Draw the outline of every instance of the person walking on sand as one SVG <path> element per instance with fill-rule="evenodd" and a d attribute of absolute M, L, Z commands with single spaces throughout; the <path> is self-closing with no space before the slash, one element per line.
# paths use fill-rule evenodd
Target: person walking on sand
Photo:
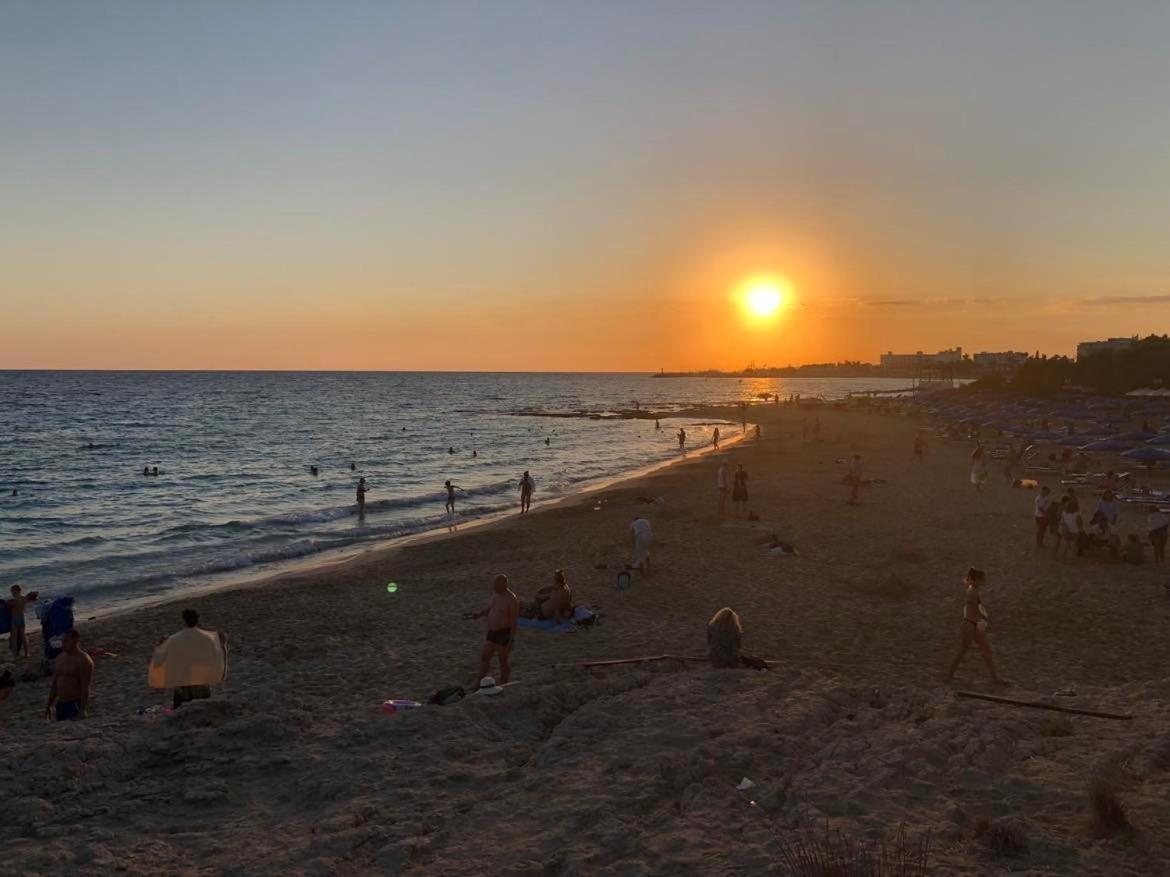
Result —
<path fill-rule="evenodd" d="M 535 484 L 534 480 L 530 475 L 529 471 L 525 470 L 519 484 L 521 508 L 521 513 L 527 513 L 531 505 L 531 499 Z"/>
<path fill-rule="evenodd" d="M 739 464 L 733 476 L 732 497 L 733 506 L 735 510 L 735 517 L 739 518 L 744 517 L 748 500 L 748 476 L 742 464 Z"/>
<path fill-rule="evenodd" d="M 22 593 L 21 585 L 12 585 L 10 590 L 11 598 L 6 601 L 6 607 L 9 613 L 10 622 L 9 647 L 14 657 L 19 657 L 23 651 L 25 658 L 29 655 L 27 635 L 26 612 L 28 603 L 38 600 L 38 592 L 30 592 L 27 596 Z"/>
<path fill-rule="evenodd" d="M 975 486 L 976 490 L 981 492 L 982 484 L 986 481 L 988 474 L 986 462 L 986 454 L 980 441 L 976 446 L 971 455 L 972 465 L 970 475 L 970 481 Z"/>
<path fill-rule="evenodd" d="M 356 499 L 359 517 L 364 516 L 365 504 L 367 489 L 365 477 L 361 477 L 356 488 Z"/>
<path fill-rule="evenodd" d="M 445 510 L 448 515 L 455 515 L 455 507 L 456 491 L 467 492 L 462 488 L 453 484 L 449 479 L 445 483 L 446 497 Z"/>
<path fill-rule="evenodd" d="M 1044 538 L 1050 526 L 1050 513 L 1054 503 L 1050 487 L 1043 486 L 1034 502 L 1035 545 L 1038 549 L 1044 547 Z"/>
<path fill-rule="evenodd" d="M 1170 517 L 1162 513 L 1156 505 L 1151 505 L 1148 510 L 1147 527 L 1148 538 L 1153 550 L 1153 561 L 1158 562 L 1164 562 L 1168 531 L 1170 527 Z"/>
<path fill-rule="evenodd" d="M 633 559 L 631 565 L 644 575 L 649 575 L 650 569 L 650 554 L 653 541 L 653 534 L 650 522 L 645 517 L 635 517 L 629 527 L 628 532 L 633 550 Z"/>
<path fill-rule="evenodd" d="M 721 461 L 718 468 L 717 475 L 718 503 L 718 511 L 720 518 L 725 517 L 725 512 L 728 489 L 728 467 L 726 461 Z"/>
<path fill-rule="evenodd" d="M 515 639 L 519 616 L 519 601 L 515 593 L 510 590 L 507 575 L 499 574 L 494 577 L 491 585 L 492 593 L 486 608 L 477 612 L 464 614 L 464 618 L 470 620 L 486 618 L 486 636 L 481 654 L 480 679 L 489 678 L 493 656 L 498 656 L 500 671 L 500 685 L 508 684 L 510 676 L 509 658 Z"/>
<path fill-rule="evenodd" d="M 55 718 L 57 722 L 80 720 L 86 717 L 94 669 L 94 663 L 91 657 L 80 649 L 80 634 L 73 628 L 63 635 L 63 651 L 54 661 L 53 677 L 45 712 L 46 719 L 53 717 L 55 708 Z"/>
<path fill-rule="evenodd" d="M 862 459 L 860 453 L 854 453 L 851 459 L 847 476 L 847 480 L 850 486 L 850 497 L 847 504 L 854 505 L 859 504 L 859 491 L 862 480 Z"/>
<path fill-rule="evenodd" d="M 679 447 L 680 451 L 684 449 L 686 438 L 686 433 L 684 428 L 680 428 L 677 435 Z"/>
<path fill-rule="evenodd" d="M 996 668 L 991 648 L 986 636 L 987 614 L 982 605 L 980 591 L 986 580 L 985 572 L 972 567 L 968 571 L 964 582 L 966 590 L 961 627 L 961 638 L 960 645 L 948 668 L 946 676 L 947 682 L 952 679 L 963 657 L 973 642 L 978 646 L 994 684 L 1006 687 L 1008 683 L 1000 677 Z"/>
<path fill-rule="evenodd" d="M 1068 494 L 1062 499 L 1057 539 L 1054 549 L 1054 558 L 1059 558 L 1062 553 L 1067 554 L 1070 549 L 1078 556 L 1082 553 L 1082 543 L 1085 537 L 1083 522 L 1079 507 L 1079 502 L 1070 488 Z"/>
<path fill-rule="evenodd" d="M 713 448 L 718 450 L 720 435 L 720 431 L 718 427 L 715 427 L 713 435 Z"/>

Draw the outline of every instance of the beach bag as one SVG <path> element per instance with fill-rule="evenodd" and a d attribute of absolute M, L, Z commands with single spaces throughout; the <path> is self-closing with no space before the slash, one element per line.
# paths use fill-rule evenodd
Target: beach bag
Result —
<path fill-rule="evenodd" d="M 584 628 L 588 628 L 594 625 L 598 621 L 599 615 L 586 607 L 579 606 L 574 608 L 573 613 L 573 620 L 578 627 Z"/>
<path fill-rule="evenodd" d="M 456 686 L 440 689 L 429 699 L 429 703 L 435 705 L 447 705 L 455 703 L 463 699 L 467 693 L 462 687 Z"/>
<path fill-rule="evenodd" d="M 54 600 L 42 609 L 41 615 L 44 650 L 44 657 L 50 661 L 56 658 L 63 650 L 62 641 L 62 636 L 74 626 L 74 616 L 73 611 L 74 597 L 62 597 Z"/>

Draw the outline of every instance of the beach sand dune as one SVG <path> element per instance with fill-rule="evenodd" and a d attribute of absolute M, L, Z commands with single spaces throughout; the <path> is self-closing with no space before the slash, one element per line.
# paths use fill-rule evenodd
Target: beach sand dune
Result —
<path fill-rule="evenodd" d="M 826 825 L 860 840 L 931 834 L 932 862 L 943 873 L 1046 872 L 1145 874 L 1170 872 L 1170 747 L 1166 570 L 1058 560 L 1032 548 L 1031 494 L 993 481 L 978 495 L 966 479 L 968 446 L 935 442 L 923 467 L 909 459 L 915 420 L 861 413 L 824 411 L 824 444 L 800 442 L 801 412 L 765 410 L 764 441 L 727 450 L 727 461 L 746 465 L 757 524 L 717 519 L 714 458 L 699 459 L 526 517 L 356 559 L 346 564 L 81 625 L 85 641 L 119 653 L 99 660 L 91 717 L 75 725 L 42 721 L 46 685 L 24 682 L 1 708 L 0 745 L 13 768 L 0 781 L 9 844 L 3 873 L 176 873 L 697 874 L 782 872 L 782 844 Z M 384 717 L 379 706 L 387 698 L 425 699 L 438 688 L 474 685 L 482 627 L 459 616 L 486 603 L 491 574 L 505 571 L 522 597 L 551 582 L 554 569 L 564 568 L 580 602 L 601 609 L 601 625 L 562 636 L 522 630 L 513 658 L 513 684 L 501 694 Z M 170 699 L 145 687 L 145 666 L 158 639 L 177 630 L 179 609 L 189 605 L 231 638 L 231 675 L 210 701 L 192 702 L 173 715 L 136 713 Z M 1014 697 L 1134 714 L 1127 723 L 955 699 L 954 688 L 990 690 L 977 654 L 969 654 L 953 687 L 940 678 L 958 638 L 963 573 L 970 564 L 987 569 L 993 647 Z M 663 654 L 702 655 L 706 619 L 726 604 L 743 616 L 746 649 L 779 662 L 772 671 L 724 671 L 673 661 L 584 670 L 580 661 Z M 642 512 L 655 524 L 654 575 L 625 592 L 614 589 L 628 522 Z M 1105 775 L 1126 807 L 1134 829 L 1101 838 L 1091 825 L 1086 787 Z M 857 448 L 867 477 L 885 479 L 849 507 L 842 458 Z M 772 557 L 760 540 L 774 532 L 799 548 L 795 557 Z M 1026 847 L 996 846 L 996 820 L 1010 820 Z M 1135 514 L 1121 528 L 1141 530 Z"/>

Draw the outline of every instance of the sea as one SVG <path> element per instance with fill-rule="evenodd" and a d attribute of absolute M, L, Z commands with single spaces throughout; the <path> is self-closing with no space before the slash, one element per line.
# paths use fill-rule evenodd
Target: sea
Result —
<path fill-rule="evenodd" d="M 764 392 L 839 399 L 852 391 L 896 389 L 906 379 L 658 378 L 644 374 L 256 372 L 58 372 L 0 371 L 0 591 L 14 584 L 50 595 L 72 594 L 85 615 L 222 581 L 223 577 L 266 570 L 472 521 L 518 508 L 518 482 L 525 469 L 535 478 L 534 507 L 608 480 L 679 458 L 676 429 L 686 427 L 691 448 L 709 443 L 713 426 L 679 414 L 698 405 L 759 400 Z M 454 519 L 444 511 L 446 479 L 461 487 Z M 365 515 L 358 516 L 354 489 L 362 476 L 368 487 Z M 634 408 L 660 415 L 660 430 L 652 420 L 613 417 Z"/>

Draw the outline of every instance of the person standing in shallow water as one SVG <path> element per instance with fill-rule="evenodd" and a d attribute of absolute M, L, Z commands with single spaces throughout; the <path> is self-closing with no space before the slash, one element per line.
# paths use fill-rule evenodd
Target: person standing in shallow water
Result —
<path fill-rule="evenodd" d="M 720 436 L 720 431 L 718 427 L 715 427 L 713 434 L 713 448 L 718 449 Z"/>
<path fill-rule="evenodd" d="M 528 470 L 525 470 L 519 483 L 521 507 L 521 514 L 527 513 L 530 509 L 532 494 L 534 490 L 534 481 Z"/>
<path fill-rule="evenodd" d="M 686 434 L 685 429 L 680 428 L 677 435 L 678 439 L 678 443 L 680 451 L 684 449 L 686 438 Z"/>
<path fill-rule="evenodd" d="M 952 679 L 965 653 L 973 643 L 979 648 L 992 680 L 994 684 L 1004 686 L 1008 684 L 999 676 L 985 631 L 988 623 L 986 614 L 981 602 L 980 590 L 986 580 L 985 572 L 972 567 L 968 571 L 964 582 L 966 590 L 961 627 L 961 639 L 959 647 L 948 668 L 946 676 L 947 682 Z"/>
<path fill-rule="evenodd" d="M 365 478 L 360 477 L 356 490 L 356 499 L 359 516 L 364 516 L 365 502 L 366 494 L 368 491 Z"/>

